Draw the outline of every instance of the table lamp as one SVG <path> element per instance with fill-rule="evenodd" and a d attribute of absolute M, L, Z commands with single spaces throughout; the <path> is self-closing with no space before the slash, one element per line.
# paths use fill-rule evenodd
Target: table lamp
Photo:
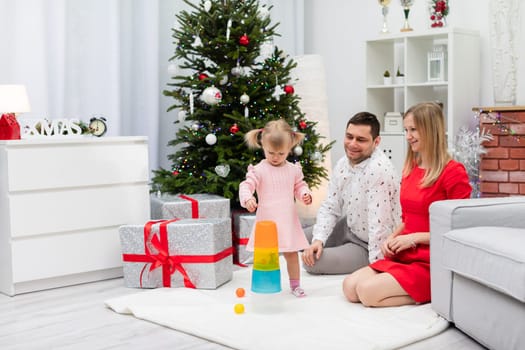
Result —
<path fill-rule="evenodd" d="M 16 118 L 16 114 L 30 111 L 30 107 L 26 89 L 24 85 L 0 85 L 0 140 L 20 139 L 20 126 Z"/>

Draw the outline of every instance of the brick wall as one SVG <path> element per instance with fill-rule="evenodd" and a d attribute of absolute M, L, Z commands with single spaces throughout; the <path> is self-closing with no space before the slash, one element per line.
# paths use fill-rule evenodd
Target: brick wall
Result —
<path fill-rule="evenodd" d="M 480 128 L 491 132 L 494 138 L 492 141 L 488 141 L 483 144 L 488 153 L 482 156 L 480 167 L 480 191 L 483 197 L 496 197 L 515 195 L 525 195 L 525 107 L 520 110 L 512 110 L 502 111 L 498 120 L 498 112 L 491 112 L 489 117 L 480 114 Z"/>

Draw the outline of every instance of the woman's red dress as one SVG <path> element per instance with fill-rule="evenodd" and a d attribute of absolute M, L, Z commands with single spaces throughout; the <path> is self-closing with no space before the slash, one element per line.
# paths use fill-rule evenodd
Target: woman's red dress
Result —
<path fill-rule="evenodd" d="M 441 200 L 470 198 L 471 188 L 466 170 L 461 163 L 452 160 L 447 163 L 442 173 L 434 184 L 429 187 L 421 188 L 419 185 L 425 173 L 424 169 L 415 167 L 410 174 L 402 179 L 400 193 L 400 198 L 402 209 L 402 219 L 405 225 L 404 229 L 400 234 L 408 234 L 420 232 L 429 232 L 429 208 L 432 203 Z M 369 266 L 375 270 L 389 273 L 396 279 L 401 286 L 416 302 L 421 303 L 430 301 L 430 255 L 429 244 L 420 244 L 414 249 L 406 249 L 392 257 L 376 261 Z"/>

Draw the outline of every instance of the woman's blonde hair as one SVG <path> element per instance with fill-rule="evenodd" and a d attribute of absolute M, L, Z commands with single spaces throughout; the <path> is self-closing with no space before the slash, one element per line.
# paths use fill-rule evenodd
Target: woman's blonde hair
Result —
<path fill-rule="evenodd" d="M 432 185 L 441 174 L 446 165 L 451 159 L 447 149 L 447 141 L 445 131 L 445 121 L 442 106 L 434 102 L 423 102 L 413 106 L 406 111 L 403 118 L 405 118 L 412 113 L 414 123 L 420 137 L 421 149 L 421 153 L 416 153 L 409 147 L 407 152 L 403 169 L 403 176 L 407 176 L 413 169 L 423 158 L 428 167 L 425 171 L 425 174 L 421 182 L 421 187 L 427 187 Z"/>
<path fill-rule="evenodd" d="M 245 134 L 244 138 L 248 147 L 256 149 L 261 148 L 265 145 L 269 145 L 275 148 L 279 148 L 290 145 L 291 148 L 300 143 L 304 139 L 305 135 L 302 133 L 293 131 L 293 130 L 287 122 L 282 119 L 274 120 L 267 123 L 264 128 L 251 130 Z"/>

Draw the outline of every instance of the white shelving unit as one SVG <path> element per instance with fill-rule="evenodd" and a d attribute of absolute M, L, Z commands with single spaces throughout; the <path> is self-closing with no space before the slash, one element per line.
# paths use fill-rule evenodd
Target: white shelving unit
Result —
<path fill-rule="evenodd" d="M 0 292 L 10 295 L 122 276 L 122 261 L 118 230 L 119 226 L 125 224 L 144 224 L 149 218 L 149 187 L 148 150 L 146 137 L 87 137 L 83 138 L 60 138 L 0 141 Z"/>
<path fill-rule="evenodd" d="M 480 88 L 480 52 L 479 33 L 475 31 L 449 27 L 418 32 L 386 34 L 366 42 L 366 89 L 367 109 L 378 116 L 383 124 L 383 116 L 388 112 L 403 112 L 412 105 L 425 101 L 438 101 L 443 103 L 445 114 L 449 148 L 453 148 L 455 136 L 462 126 L 468 126 L 474 122 L 472 107 L 479 104 Z M 437 45 L 445 45 L 447 67 L 444 81 L 427 81 L 427 54 Z M 397 169 L 401 172 L 406 146 L 404 136 L 400 134 L 382 133 L 383 138 L 382 147 L 387 153 L 396 155 L 391 158 Z M 392 85 L 383 85 L 383 73 L 387 69 L 394 78 Z M 396 84 L 395 77 L 398 67 L 404 75 L 404 83 Z"/>

